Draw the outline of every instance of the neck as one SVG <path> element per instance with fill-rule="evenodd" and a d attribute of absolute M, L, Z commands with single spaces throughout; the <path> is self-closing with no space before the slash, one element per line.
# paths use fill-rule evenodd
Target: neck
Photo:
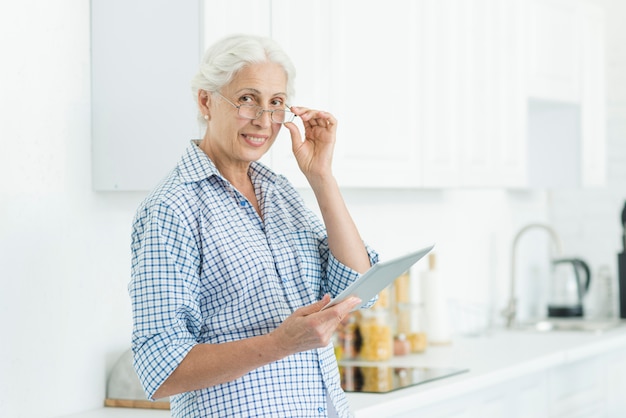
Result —
<path fill-rule="evenodd" d="M 229 160 L 226 158 L 220 158 L 219 153 L 215 151 L 208 140 L 204 139 L 199 144 L 199 148 L 209 157 L 220 173 L 225 178 L 235 187 L 240 190 L 251 184 L 251 181 L 248 174 L 250 163 L 244 162 L 236 162 Z"/>

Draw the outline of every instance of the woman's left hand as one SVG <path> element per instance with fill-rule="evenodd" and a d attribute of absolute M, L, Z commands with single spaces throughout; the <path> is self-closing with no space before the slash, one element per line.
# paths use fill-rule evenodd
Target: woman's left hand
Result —
<path fill-rule="evenodd" d="M 302 119 L 304 127 L 304 140 L 302 140 L 300 131 L 294 123 L 286 123 L 285 127 L 290 131 L 292 143 L 292 150 L 298 163 L 299 167 L 307 178 L 320 177 L 330 175 L 332 171 L 332 158 L 336 136 L 337 121 L 330 113 L 301 107 L 292 107 L 292 111 Z"/>

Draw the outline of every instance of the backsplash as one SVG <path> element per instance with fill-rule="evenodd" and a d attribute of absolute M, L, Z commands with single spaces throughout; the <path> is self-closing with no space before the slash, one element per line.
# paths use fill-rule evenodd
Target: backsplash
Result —
<path fill-rule="evenodd" d="M 530 222 L 547 222 L 547 201 L 545 192 L 492 190 L 440 190 L 434 191 L 412 190 L 344 190 L 347 203 L 364 239 L 376 249 L 384 259 L 403 254 L 431 243 L 437 243 L 433 251 L 437 256 L 439 274 L 444 284 L 451 311 L 464 312 L 466 322 L 470 313 L 476 317 L 472 320 L 481 324 L 500 322 L 499 311 L 507 304 L 509 292 L 511 247 L 514 235 L 520 228 Z M 546 237 L 528 238 L 530 245 L 520 246 L 520 253 L 524 260 L 540 269 L 548 254 Z M 457 322 L 452 318 L 453 331 L 460 331 L 476 325 Z M 310 207 L 316 207 L 312 193 L 305 190 L 303 194 Z M 412 270 L 413 275 L 427 267 L 427 263 L 420 261 Z M 530 283 L 521 283 L 522 293 L 531 293 L 523 289 Z"/>

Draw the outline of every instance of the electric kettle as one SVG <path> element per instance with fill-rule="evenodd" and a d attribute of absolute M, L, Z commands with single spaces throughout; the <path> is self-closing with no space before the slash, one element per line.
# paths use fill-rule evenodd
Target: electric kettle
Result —
<path fill-rule="evenodd" d="M 584 315 L 583 304 L 583 298 L 589 288 L 591 278 L 589 266 L 582 260 L 575 258 L 568 259 L 557 259 L 553 260 L 553 277 L 549 301 L 548 302 L 548 316 L 561 318 L 566 317 L 581 317 Z"/>

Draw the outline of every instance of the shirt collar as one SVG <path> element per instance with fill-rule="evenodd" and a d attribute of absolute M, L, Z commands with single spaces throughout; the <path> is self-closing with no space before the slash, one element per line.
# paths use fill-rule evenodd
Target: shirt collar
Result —
<path fill-rule="evenodd" d="M 199 147 L 200 140 L 191 140 L 190 145 L 186 150 L 178 164 L 179 173 L 183 182 L 187 183 L 198 182 L 214 176 L 222 177 L 212 161 Z M 249 174 L 253 183 L 270 181 L 269 182 L 275 183 L 279 180 L 281 176 L 277 176 L 274 172 L 260 162 L 253 161 L 250 165 Z"/>

